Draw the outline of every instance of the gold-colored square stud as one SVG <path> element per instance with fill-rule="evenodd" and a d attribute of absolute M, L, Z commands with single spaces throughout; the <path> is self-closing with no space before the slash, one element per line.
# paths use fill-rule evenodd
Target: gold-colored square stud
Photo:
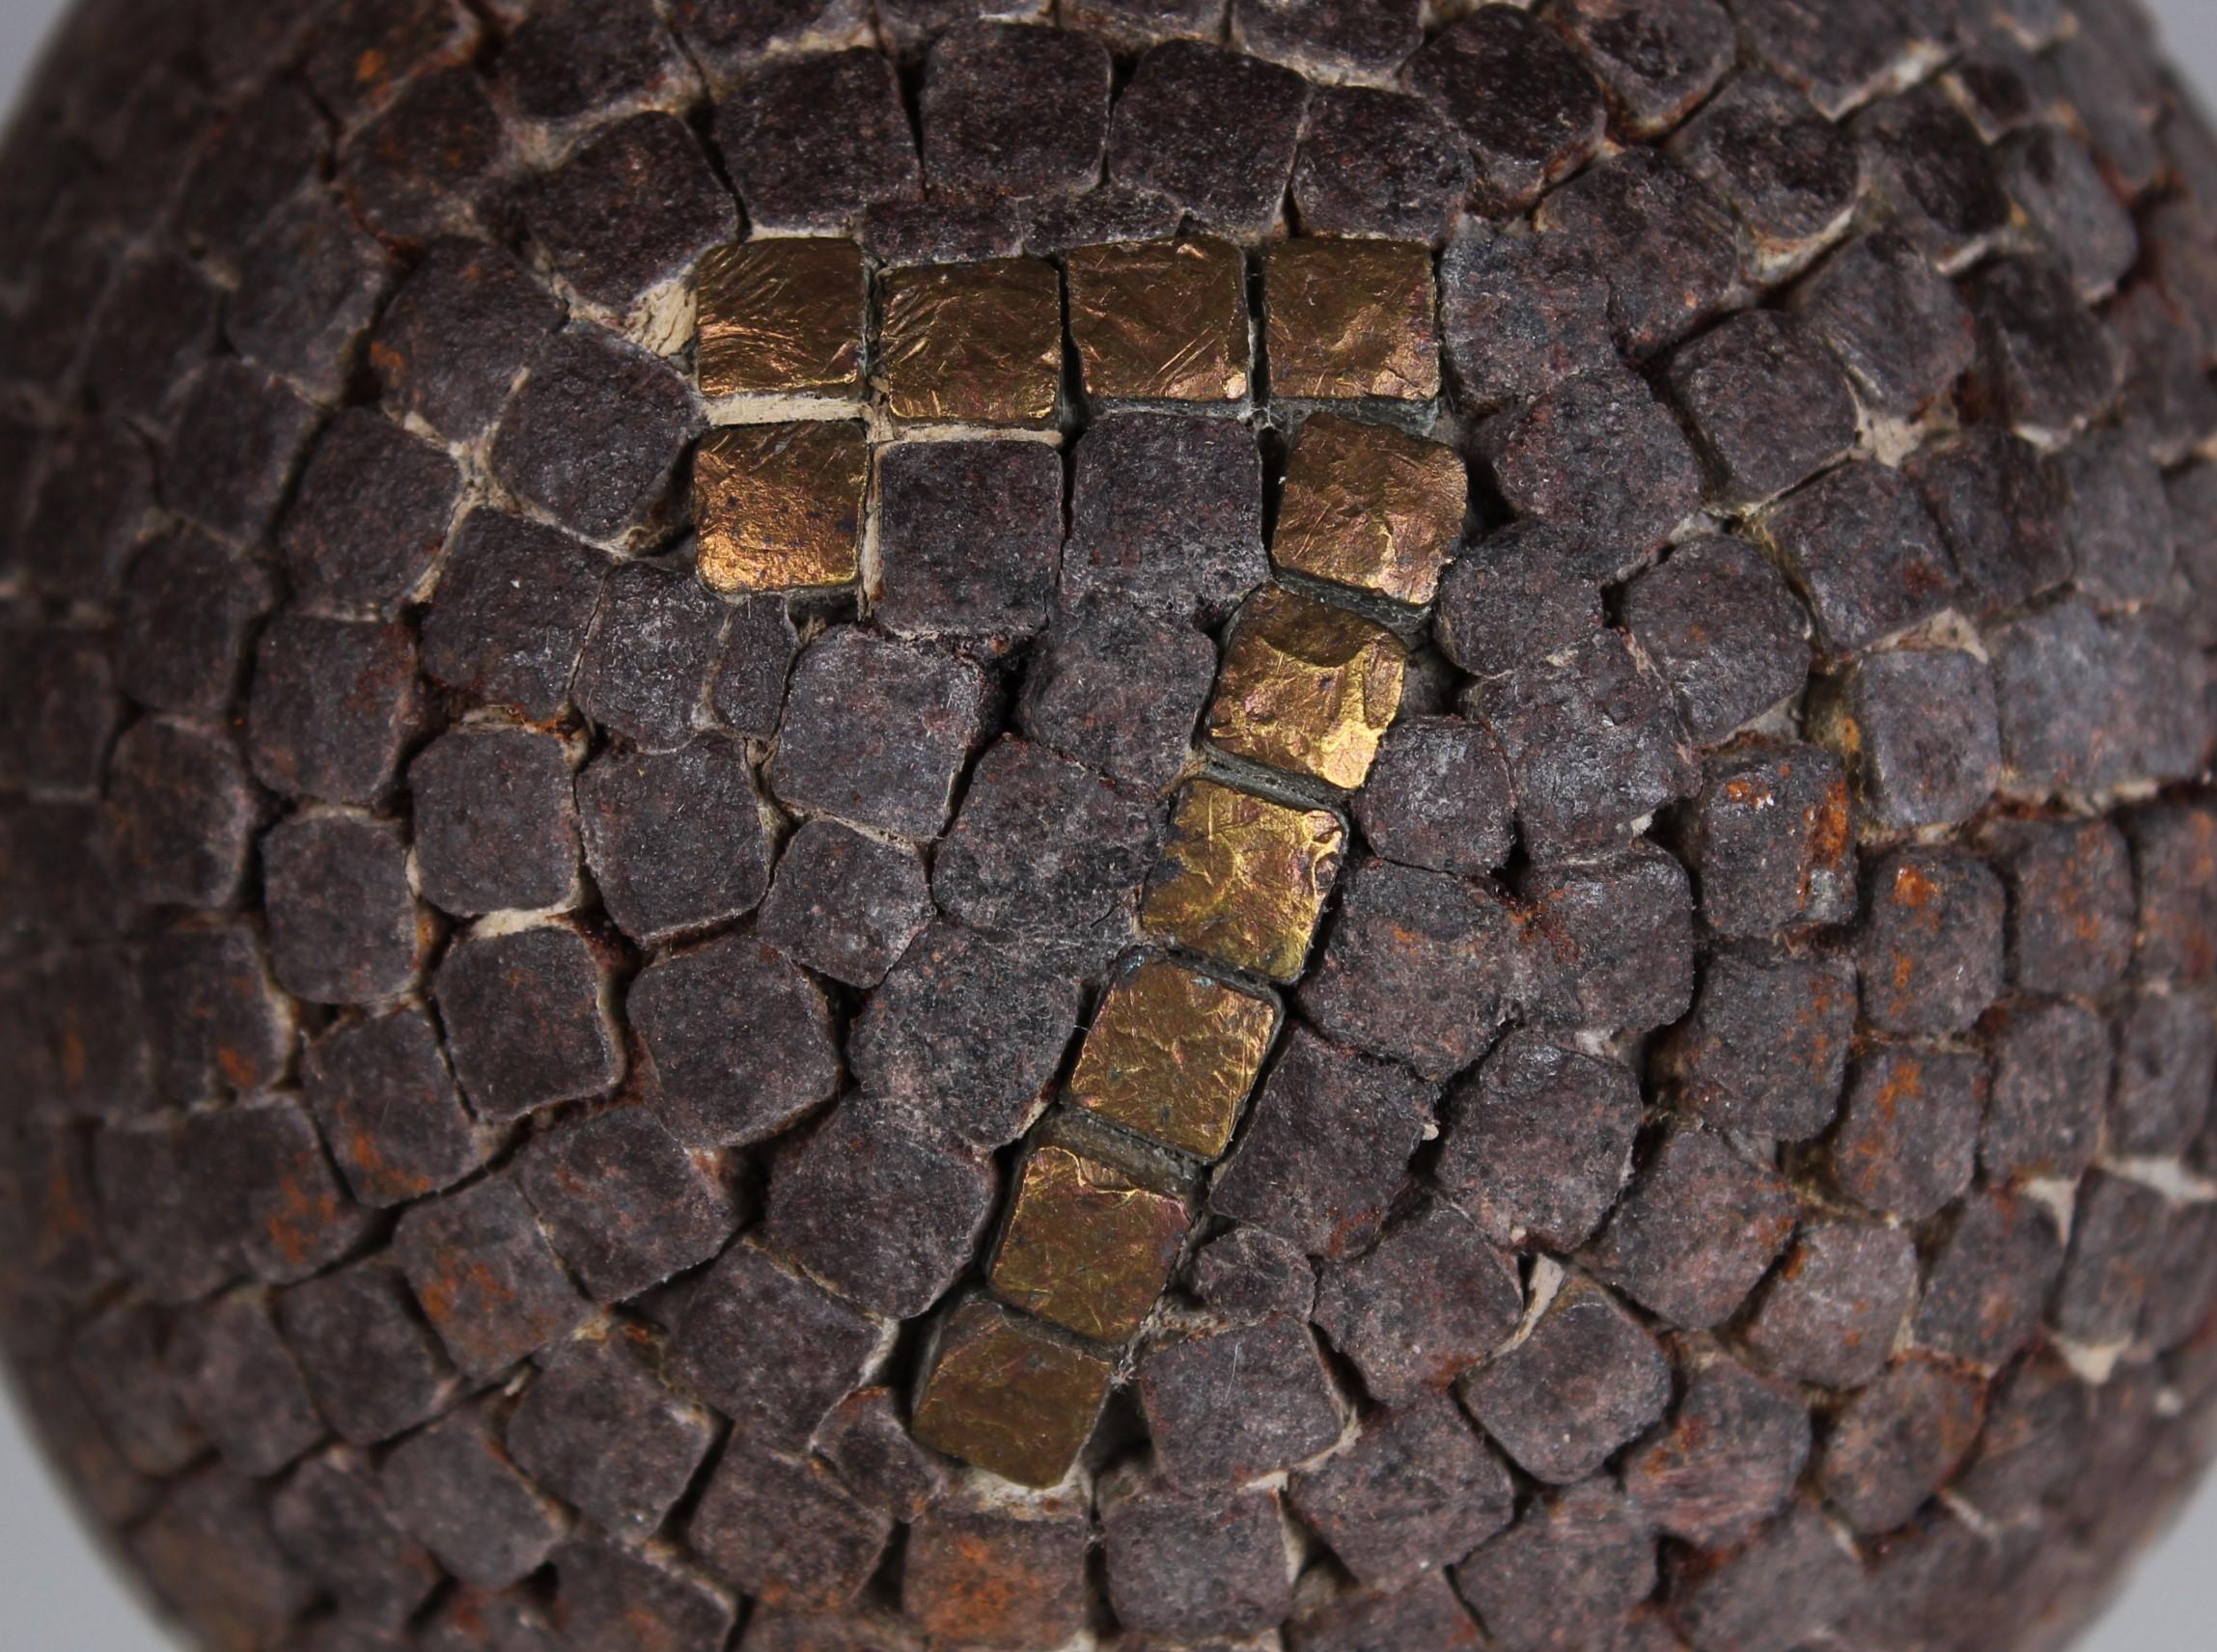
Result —
<path fill-rule="evenodd" d="M 1257 1079 L 1274 1035 L 1279 1011 L 1273 1002 L 1163 959 L 1151 959 L 1125 973 L 1109 987 L 1081 1049 L 1069 1085 L 1069 1102 L 1093 1115 L 1199 1159 L 1214 1160 L 1228 1147 L 1242 1106 Z"/>
<path fill-rule="evenodd" d="M 1272 394 L 1301 399 L 1375 399 L 1427 401 L 1440 393 L 1440 373 L 1430 250 L 1423 245 L 1368 239 L 1310 237 L 1286 241 L 1269 253 L 1265 269 L 1266 341 Z"/>
<path fill-rule="evenodd" d="M 1299 977 L 1344 852 L 1345 827 L 1331 811 L 1282 805 L 1207 780 L 1188 785 L 1174 811 L 1168 840 L 1150 882 L 1142 913 L 1143 926 L 1151 934 L 1226 964 L 1286 982 Z"/>
<path fill-rule="evenodd" d="M 938 1328 L 928 1368 L 913 1410 L 912 1433 L 924 1446 L 1024 1485 L 1046 1488 L 1062 1481 L 1094 1430 L 1114 1372 L 1110 1358 L 1036 1320 L 981 1296 L 956 1306 Z"/>
<path fill-rule="evenodd" d="M 1065 259 L 1069 286 L 1069 325 L 1087 395 L 1106 400 L 1229 401 L 1244 399 L 1250 388 L 1250 344 L 1244 260 L 1238 249 L 1217 239 L 1198 238 L 1180 241 L 1110 243 L 1072 250 Z"/>
<path fill-rule="evenodd" d="M 850 585 L 858 581 L 869 472 L 869 448 L 860 424 L 814 421 L 727 427 L 707 437 L 696 456 L 694 490 L 700 575 L 708 588 L 727 594 Z"/>
<path fill-rule="evenodd" d="M 1368 619 L 1272 585 L 1251 596 L 1236 620 L 1207 715 L 1206 731 L 1214 746 L 1229 754 L 1353 790 L 1363 784 L 1399 708 L 1406 667 L 1406 648 L 1391 631 Z"/>
<path fill-rule="evenodd" d="M 857 400 L 863 392 L 862 346 L 866 292 L 860 249 L 845 238 L 790 237 L 762 239 L 715 250 L 701 261 L 697 280 L 698 322 L 696 367 L 702 395 L 711 401 L 740 396 L 809 396 Z"/>
<path fill-rule="evenodd" d="M 880 277 L 881 315 L 873 380 L 893 416 L 901 420 L 984 424 L 1045 424 L 1056 411 L 1062 361 L 1062 324 L 1059 276 L 1052 265 L 1030 259 L 1004 259 L 965 264 L 910 266 L 892 270 Z"/>
<path fill-rule="evenodd" d="M 989 1280 L 1000 1298 L 1039 1317 L 1097 1341 L 1122 1344 L 1139 1332 L 1178 1260 L 1190 1219 L 1185 1202 L 1158 1177 L 1150 1177 L 1126 1155 L 1093 1150 L 1050 1131 L 1025 1159 Z"/>
<path fill-rule="evenodd" d="M 1437 592 L 1441 573 L 1459 537 L 1468 507 L 1468 475 L 1455 450 L 1393 427 L 1320 413 L 1304 423 L 1289 462 L 1272 546 L 1273 559 L 1281 567 L 1415 605 L 1428 604 Z"/>

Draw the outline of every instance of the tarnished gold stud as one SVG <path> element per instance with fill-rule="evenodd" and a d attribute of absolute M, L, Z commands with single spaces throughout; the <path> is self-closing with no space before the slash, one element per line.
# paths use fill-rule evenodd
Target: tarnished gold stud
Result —
<path fill-rule="evenodd" d="M 1224 963 L 1280 980 L 1294 980 L 1302 971 L 1321 912 L 1343 859 L 1346 829 L 1331 811 L 1286 806 L 1206 780 L 1188 785 L 1174 812 L 1169 840 L 1148 889 L 1141 921 L 1149 932 Z"/>
<path fill-rule="evenodd" d="M 1074 1115 L 1048 1127 L 1024 1162 L 990 1275 L 991 1287 L 1004 1301 L 1095 1341 L 1120 1343 L 1138 1334 L 1176 1264 L 1190 1221 L 1187 1206 L 1164 1174 L 1150 1175 L 1134 1152 L 1119 1153 L 1105 1144 L 1106 1131 L 1070 1129 Z"/>
<path fill-rule="evenodd" d="M 1153 959 L 1133 968 L 1110 986 L 1082 1047 L 1069 1085 L 1070 1103 L 1120 1126 L 1200 1159 L 1213 1160 L 1228 1146 L 1242 1105 L 1259 1074 L 1276 1028 L 1277 1007 L 1269 999 L 1236 988 L 1167 960 Z"/>
<path fill-rule="evenodd" d="M 1285 241 L 1269 254 L 1265 269 L 1266 339 L 1271 392 L 1282 399 L 1429 400 L 1440 391 L 1439 348 L 1434 309 L 1431 253 L 1422 245 L 1365 239 L 1316 237 Z"/>
<path fill-rule="evenodd" d="M 969 264 L 910 266 L 892 270 L 881 277 L 881 317 L 873 379 L 892 416 L 901 420 L 986 424 L 1044 424 L 1056 410 L 1062 360 L 1060 279 L 1052 265 L 1030 259 L 1003 259 Z"/>
<path fill-rule="evenodd" d="M 1250 343 L 1243 257 L 1236 248 L 1214 239 L 1116 243 L 1075 249 L 1065 257 L 1069 286 L 1069 326 L 1087 394 L 1096 399 L 1222 401 L 1242 399 L 1250 391 Z"/>
<path fill-rule="evenodd" d="M 1387 426 L 1361 423 L 1320 413 L 1304 423 L 1289 462 L 1272 546 L 1272 558 L 1280 567 L 1415 605 L 1428 604 L 1437 592 L 1441 573 L 1460 536 L 1468 505 L 1468 476 L 1462 459 L 1453 449 Z"/>
<path fill-rule="evenodd" d="M 696 459 L 694 489 L 700 575 L 709 588 L 725 594 L 849 585 L 858 580 L 870 456 L 862 426 L 852 423 L 824 421 L 733 427 L 714 433 L 702 444 Z"/>
<path fill-rule="evenodd" d="M 1276 587 L 1267 587 L 1251 598 L 1237 617 L 1208 713 L 1206 734 L 1221 751 L 1265 765 L 1299 773 L 1350 791 L 1363 784 L 1399 706 L 1407 651 L 1393 633 L 1371 620 Z"/>
<path fill-rule="evenodd" d="M 701 261 L 698 278 L 697 372 L 702 395 L 711 400 L 750 395 L 816 396 L 858 400 L 863 391 L 862 342 L 865 309 L 864 270 L 858 247 L 846 239 L 792 237 L 762 239 L 715 250 Z"/>
<path fill-rule="evenodd" d="M 911 1428 L 920 1444 L 1025 1485 L 1044 1488 L 1061 1482 L 1090 1436 L 1114 1375 L 1110 1358 L 1051 1328 L 985 1298 L 975 1297 L 954 1308 L 938 1329 L 928 1369 L 914 1407 Z"/>

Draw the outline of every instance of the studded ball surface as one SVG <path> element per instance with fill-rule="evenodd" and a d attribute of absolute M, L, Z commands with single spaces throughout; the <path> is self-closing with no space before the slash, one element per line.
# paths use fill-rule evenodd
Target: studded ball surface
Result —
<path fill-rule="evenodd" d="M 252 1652 L 2024 1652 L 2065 1644 L 2217 1444 L 2217 802 L 2204 784 L 2217 728 L 2217 149 L 2128 0 L 89 0 L 32 93 L 0 167 L 0 1314 L 19 1389 L 83 1501 L 198 1645 Z"/>

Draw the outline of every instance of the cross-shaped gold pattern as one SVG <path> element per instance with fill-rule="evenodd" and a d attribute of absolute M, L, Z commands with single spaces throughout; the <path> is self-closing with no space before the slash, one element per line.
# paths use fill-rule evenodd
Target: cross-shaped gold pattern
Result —
<path fill-rule="evenodd" d="M 942 1308 L 914 1403 L 913 1429 L 924 1444 L 1028 1486 L 1061 1482 L 1086 1444 L 1127 1346 L 1149 1324 L 1198 1216 L 1207 1168 L 1226 1152 L 1284 1019 L 1273 987 L 1301 977 L 1345 851 L 1347 830 L 1335 799 L 1361 786 L 1400 702 L 1406 652 L 1381 613 L 1428 602 L 1464 525 L 1468 481 L 1455 451 L 1408 432 L 1440 391 L 1430 250 L 1388 241 L 1293 240 L 1262 255 L 1264 316 L 1250 316 L 1246 253 L 1202 238 L 1082 247 L 1056 263 L 1029 258 L 872 270 L 849 240 L 758 239 L 705 262 L 699 289 L 701 389 L 721 427 L 703 445 L 694 483 L 700 575 L 720 593 L 862 591 L 875 454 L 922 427 L 949 426 L 1033 441 L 1076 422 L 1062 381 L 1066 324 L 1084 405 L 1132 404 L 1252 416 L 1260 333 L 1275 400 L 1308 413 L 1290 453 L 1272 552 L 1294 582 L 1255 591 L 1234 619 L 1206 721 L 1207 749 L 1183 781 L 1140 917 L 1150 949 L 1124 960 L 1109 981 L 1061 1099 L 1028 1138 L 987 1273 L 987 1287 Z M 1372 598 L 1369 615 L 1333 598 L 1334 592 Z"/>

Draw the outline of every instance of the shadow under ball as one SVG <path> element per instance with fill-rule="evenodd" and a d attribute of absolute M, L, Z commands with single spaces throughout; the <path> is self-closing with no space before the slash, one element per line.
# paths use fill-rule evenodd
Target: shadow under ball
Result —
<path fill-rule="evenodd" d="M 108 1 L 76 12 L 15 120 L 0 198 L 0 1331 L 55 1461 L 191 1644 L 254 1652 L 921 1652 L 1102 1646 L 1125 1652 L 1989 1652 L 2064 1646 L 2203 1466 L 2217 1390 L 2217 716 L 2207 652 L 2217 642 L 2217 146 L 2127 0 L 1561 0 L 1536 9 L 1393 0 Z"/>

